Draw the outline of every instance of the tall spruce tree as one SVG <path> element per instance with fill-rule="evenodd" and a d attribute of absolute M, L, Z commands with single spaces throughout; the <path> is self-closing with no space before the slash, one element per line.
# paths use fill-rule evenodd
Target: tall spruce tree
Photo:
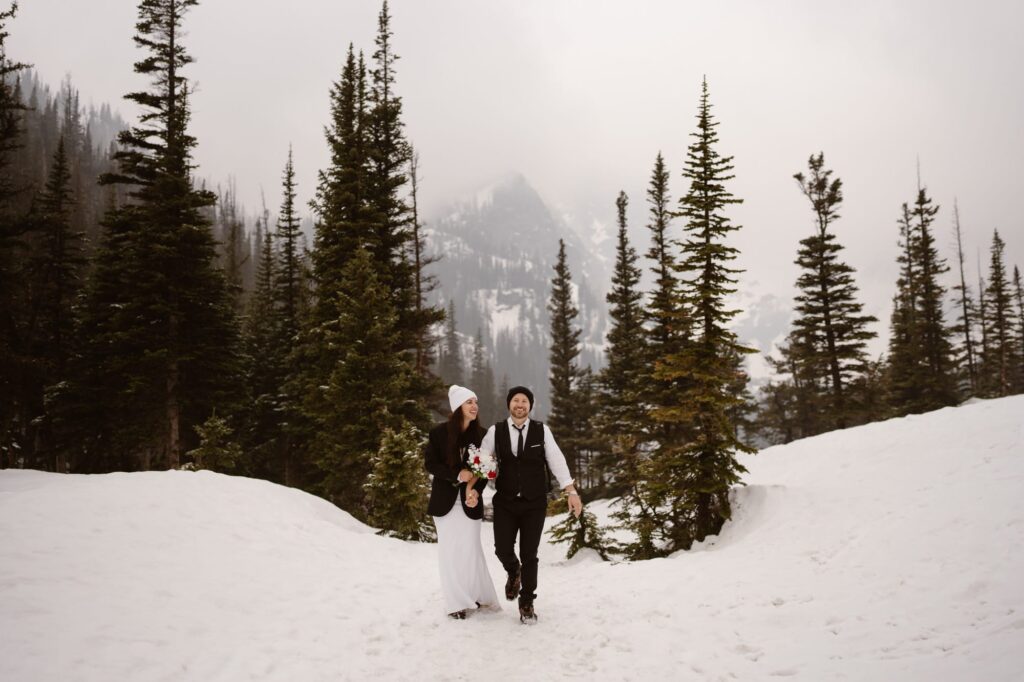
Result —
<path fill-rule="evenodd" d="M 986 397 L 1001 397 L 1011 394 L 1013 385 L 1016 353 L 1012 316 L 1012 295 L 1004 261 L 1005 243 L 1000 236 L 998 230 L 994 230 L 990 258 L 988 285 L 983 294 L 986 302 L 986 315 L 983 321 L 988 341 L 986 351 L 982 359 L 982 384 Z"/>
<path fill-rule="evenodd" d="M 400 60 L 393 47 L 393 35 L 388 1 L 384 0 L 380 11 L 367 100 L 368 143 L 367 204 L 368 216 L 374 229 L 369 247 L 375 258 L 382 281 L 394 300 L 400 334 L 400 349 L 405 360 L 418 369 L 423 368 L 420 350 L 432 327 L 444 319 L 442 310 L 428 304 L 422 296 L 422 270 L 428 263 L 416 259 L 418 230 L 416 219 L 404 194 L 409 183 L 408 168 L 413 149 L 405 137 L 402 119 L 402 100 L 396 92 L 396 64 Z M 427 403 L 440 392 L 437 380 L 426 371 L 417 371 L 408 390 L 413 405 L 420 406 L 411 420 L 421 428 L 428 427 Z"/>
<path fill-rule="evenodd" d="M 816 427 L 822 430 L 847 427 L 859 421 L 850 386 L 855 376 L 863 372 L 866 361 L 866 342 L 876 335 L 866 327 L 877 319 L 862 313 L 862 305 L 857 299 L 857 288 L 853 277 L 854 269 L 840 259 L 843 247 L 837 240 L 832 227 L 839 216 L 839 207 L 843 200 L 841 179 L 832 179 L 833 170 L 825 168 L 823 152 L 808 159 L 808 176 L 798 172 L 793 176 L 805 197 L 810 201 L 815 218 L 815 232 L 801 240 L 796 263 L 802 270 L 796 284 L 800 292 L 796 297 L 794 329 L 790 349 L 802 380 L 800 389 L 812 391 L 805 402 L 816 402 L 819 392 L 824 395 L 825 402 Z"/>
<path fill-rule="evenodd" d="M 125 95 L 143 110 L 138 124 L 120 134 L 116 171 L 103 177 L 105 183 L 130 187 L 129 202 L 108 214 L 103 242 L 97 256 L 84 313 L 83 333 L 85 344 L 76 391 L 85 445 L 79 460 L 84 471 L 130 468 L 179 467 L 185 442 L 194 442 L 193 425 L 204 423 L 216 405 L 229 403 L 237 374 L 236 357 L 237 329 L 224 278 L 214 266 L 216 246 L 203 211 L 214 202 L 213 194 L 193 187 L 191 151 L 196 141 L 188 132 L 188 85 L 182 70 L 192 61 L 182 44 L 183 19 L 196 0 L 141 0 L 134 42 L 148 54 L 135 64 L 135 72 L 150 79 L 150 89 Z"/>
<path fill-rule="evenodd" d="M 556 434 L 573 478 L 580 477 L 580 450 L 579 446 L 580 424 L 579 405 L 576 394 L 581 371 L 578 363 L 581 330 L 573 325 L 579 313 L 574 302 L 571 275 L 567 264 L 564 240 L 560 239 L 558 255 L 548 305 L 551 328 L 551 342 L 549 356 L 550 408 L 547 423 Z"/>
<path fill-rule="evenodd" d="M 287 476 L 281 461 L 282 439 L 282 387 L 284 380 L 287 347 L 280 344 L 283 313 L 275 300 L 278 275 L 273 236 L 268 232 L 262 235 L 255 288 L 249 299 L 243 328 L 244 372 L 246 395 L 244 443 L 246 447 L 245 469 L 252 475 L 281 483 L 286 482 Z"/>
<path fill-rule="evenodd" d="M 923 388 L 927 410 L 955 404 L 958 400 L 949 328 L 944 321 L 945 289 L 938 279 L 949 270 L 944 258 L 939 257 L 932 228 L 939 206 L 933 205 L 924 187 L 918 189 L 913 213 L 916 219 L 916 256 L 919 276 L 919 293 L 916 320 L 920 330 L 918 335 L 926 371 Z"/>
<path fill-rule="evenodd" d="M 963 341 L 959 351 L 958 363 L 960 367 L 966 369 L 966 375 L 963 381 L 965 392 L 970 395 L 976 395 L 977 387 L 976 351 L 971 336 L 972 326 L 975 316 L 973 298 L 967 285 L 964 269 L 964 259 L 960 218 L 957 203 L 954 199 L 954 234 L 956 243 L 959 283 L 953 288 L 957 293 L 956 305 L 959 313 L 957 323 L 953 330 L 957 334 L 962 335 Z"/>
<path fill-rule="evenodd" d="M 281 314 L 280 342 L 290 348 L 298 335 L 306 302 L 302 256 L 300 250 L 301 226 L 296 204 L 296 185 L 292 150 L 289 146 L 288 157 L 282 177 L 282 202 L 277 222 L 276 233 L 279 246 L 277 274 L 274 280 L 274 298 Z"/>
<path fill-rule="evenodd" d="M 464 375 L 464 368 L 457 329 L 454 300 L 450 299 L 445 321 L 444 350 L 441 356 L 439 372 L 442 380 L 446 385 L 455 384 L 461 385 L 465 383 Z"/>
<path fill-rule="evenodd" d="M 1015 343 L 1017 352 L 1016 367 L 1017 371 L 1013 387 L 1013 393 L 1024 393 L 1024 288 L 1019 267 L 1014 266 L 1013 285 L 1013 293 L 1016 304 Z"/>
<path fill-rule="evenodd" d="M 74 351 L 76 322 L 75 301 L 80 293 L 86 262 L 83 250 L 84 235 L 71 225 L 75 198 L 71 189 L 72 175 L 62 137 L 56 151 L 46 185 L 38 198 L 32 223 L 37 235 L 40 249 L 32 259 L 29 270 L 33 275 L 33 289 L 35 328 L 32 353 L 35 357 L 36 376 L 32 386 L 35 415 L 31 421 L 35 435 L 33 446 L 36 462 L 59 472 L 67 472 L 65 450 L 56 444 L 51 415 L 45 409 L 45 391 L 58 391 L 59 384 L 66 379 L 70 359 Z"/>
<path fill-rule="evenodd" d="M 646 437 L 643 429 L 646 412 L 643 396 L 647 388 L 647 352 L 645 340 L 643 294 L 639 287 L 641 275 L 636 251 L 629 243 L 626 217 L 628 198 L 625 192 L 620 192 L 616 200 L 618 229 L 615 264 L 611 290 L 606 296 L 611 324 L 606 340 L 606 364 L 599 376 L 599 404 L 598 429 L 609 446 L 607 459 L 598 463 L 601 470 L 609 475 L 612 493 L 621 495 L 636 482 L 638 473 L 636 466 L 640 447 Z"/>
<path fill-rule="evenodd" d="M 469 387 L 477 394 L 480 412 L 478 420 L 482 423 L 490 423 L 505 417 L 502 412 L 497 411 L 498 406 L 495 401 L 496 391 L 493 370 L 488 360 L 481 330 L 479 328 L 474 339 Z"/>
<path fill-rule="evenodd" d="M 918 250 L 916 233 L 909 204 L 903 203 L 899 220 L 899 254 L 897 259 L 900 269 L 891 317 L 887 374 L 888 402 L 897 415 L 927 411 L 927 399 L 924 393 L 925 373 L 920 326 L 917 315 L 920 284 L 916 254 Z"/>
<path fill-rule="evenodd" d="M 726 307 L 726 297 L 735 291 L 735 277 L 740 271 L 727 265 L 736 258 L 737 249 L 726 244 L 727 236 L 738 229 L 725 214 L 726 207 L 742 202 L 726 190 L 725 183 L 732 178 L 732 157 L 721 156 L 716 147 L 719 141 L 706 79 L 703 83 L 695 130 L 682 175 L 690 181 L 689 191 L 680 201 L 680 215 L 686 219 L 683 263 L 679 267 L 682 278 L 680 307 L 687 306 L 693 314 L 693 341 L 679 352 L 664 359 L 655 375 L 667 380 L 683 379 L 683 393 L 680 405 L 655 410 L 657 420 L 686 427 L 692 438 L 685 443 L 661 447 L 652 461 L 649 484 L 668 514 L 668 549 L 688 549 L 692 543 L 717 532 L 732 513 L 728 493 L 744 471 L 735 454 L 753 450 L 738 439 L 729 412 L 743 400 L 732 391 L 736 354 L 754 352 L 740 344 L 727 323 L 739 312 Z"/>
<path fill-rule="evenodd" d="M 409 387 L 413 379 L 413 367 L 400 355 L 400 335 L 394 303 L 379 277 L 371 253 L 359 248 L 346 265 L 338 295 L 339 319 L 318 332 L 325 343 L 336 350 L 337 360 L 325 384 L 306 395 L 306 412 L 314 421 L 313 459 L 322 474 L 321 492 L 334 503 L 363 520 L 367 519 L 369 511 L 364 484 L 372 469 L 371 456 L 379 450 L 386 429 L 400 432 L 410 406 Z"/>
<path fill-rule="evenodd" d="M 647 192 L 647 200 L 649 207 L 649 221 L 647 225 L 651 235 L 651 245 L 646 254 L 655 281 L 646 309 L 646 346 L 648 354 L 645 382 L 647 387 L 644 402 L 653 409 L 670 407 L 678 398 L 680 386 L 678 381 L 655 376 L 658 363 L 664 358 L 679 353 L 689 334 L 689 319 L 686 308 L 678 308 L 687 304 L 679 297 L 676 259 L 669 230 L 673 215 L 668 185 L 670 175 L 660 151 L 656 158 Z M 681 437 L 672 423 L 655 420 L 648 414 L 645 420 L 647 429 L 658 442 L 665 444 Z"/>
<path fill-rule="evenodd" d="M 0 468 L 15 465 L 21 450 L 23 409 L 18 398 L 22 383 L 19 378 L 24 368 L 25 349 L 21 329 L 26 303 L 23 292 L 24 278 L 20 276 L 21 252 L 24 247 L 22 237 L 25 227 L 17 218 L 16 199 L 19 187 L 15 180 L 16 156 L 24 144 L 21 116 L 25 108 L 20 87 L 20 72 L 29 66 L 10 59 L 7 52 L 8 22 L 17 15 L 18 2 L 11 2 L 6 10 L 0 10 Z"/>

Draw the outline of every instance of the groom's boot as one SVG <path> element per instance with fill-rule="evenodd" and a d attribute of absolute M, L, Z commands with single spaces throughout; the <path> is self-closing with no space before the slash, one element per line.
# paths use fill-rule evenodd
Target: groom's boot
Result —
<path fill-rule="evenodd" d="M 514 573 L 508 573 L 505 588 L 505 593 L 506 599 L 510 601 L 514 600 L 519 596 L 521 584 L 521 565 L 516 567 L 516 568 Z"/>
<path fill-rule="evenodd" d="M 534 609 L 532 600 L 519 599 L 519 603 L 520 619 L 523 624 L 532 625 L 537 623 L 537 616 Z"/>

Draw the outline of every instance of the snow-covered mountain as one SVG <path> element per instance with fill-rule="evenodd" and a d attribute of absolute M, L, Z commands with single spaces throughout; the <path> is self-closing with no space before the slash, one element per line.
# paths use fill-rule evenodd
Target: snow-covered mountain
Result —
<path fill-rule="evenodd" d="M 537 398 L 537 415 L 543 418 L 548 408 L 549 317 L 547 307 L 560 238 L 566 241 L 567 258 L 575 287 L 583 345 L 580 362 L 597 368 L 602 362 L 602 346 L 607 323 L 605 295 L 610 279 L 603 226 L 593 221 L 581 228 L 576 217 L 560 215 L 550 208 L 522 175 L 516 174 L 478 191 L 474 196 L 454 205 L 428 221 L 426 232 L 430 251 L 442 258 L 432 270 L 440 283 L 433 301 L 446 307 L 453 300 L 458 331 L 466 342 L 462 358 L 469 358 L 469 344 L 479 328 L 495 368 L 495 379 L 499 384 L 504 374 L 512 384 L 531 385 Z"/>
<path fill-rule="evenodd" d="M 665 559 L 634 563 L 606 564 L 586 551 L 565 562 L 563 548 L 542 543 L 538 602 L 539 625 L 522 627 L 513 608 L 456 621 L 446 619 L 438 581 L 436 547 L 382 538 L 320 498 L 265 482 L 204 472 L 65 475 L 5 469 L 0 476 L 0 679 L 20 682 L 318 680 L 740 680 L 959 681 L 1012 682 L 1024 677 L 1024 395 L 828 433 L 744 457 L 747 486 L 734 492 L 734 516 L 719 537 Z M 491 552 L 491 524 L 483 523 L 482 539 L 492 577 L 500 588 L 503 572 Z M 592 504 L 600 516 L 607 513 L 604 503 Z"/>

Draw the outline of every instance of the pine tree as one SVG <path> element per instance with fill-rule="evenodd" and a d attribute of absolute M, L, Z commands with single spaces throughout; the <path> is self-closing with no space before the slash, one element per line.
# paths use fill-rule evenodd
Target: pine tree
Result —
<path fill-rule="evenodd" d="M 917 318 L 918 303 L 920 286 L 916 254 L 919 249 L 909 206 L 905 202 L 901 208 L 901 215 L 898 221 L 900 238 L 900 254 L 897 259 L 900 270 L 890 323 L 888 375 L 888 401 L 898 415 L 926 411 L 926 399 L 923 394 L 924 368 L 921 333 Z"/>
<path fill-rule="evenodd" d="M 82 285 L 82 276 L 86 263 L 82 246 L 84 235 L 72 227 L 71 220 L 75 199 L 71 190 L 72 176 L 62 137 L 55 154 L 48 181 L 38 199 L 33 224 L 39 238 L 41 250 L 31 260 L 29 272 L 33 274 L 33 303 L 36 330 L 33 342 L 37 378 L 29 388 L 36 395 L 29 401 L 36 406 L 31 422 L 36 435 L 32 442 L 37 462 L 46 461 L 47 467 L 59 472 L 67 472 L 67 461 L 62 448 L 56 447 L 51 415 L 44 410 L 44 391 L 56 391 L 67 376 L 69 361 L 74 351 L 76 319 L 74 305 Z"/>
<path fill-rule="evenodd" d="M 282 202 L 277 222 L 276 234 L 279 245 L 278 263 L 276 267 L 277 273 L 274 283 L 274 299 L 281 313 L 280 343 L 289 348 L 294 342 L 299 332 L 306 303 L 303 267 L 300 250 L 301 229 L 300 220 L 296 210 L 296 189 L 292 150 L 289 146 L 288 159 L 284 170 L 282 182 Z"/>
<path fill-rule="evenodd" d="M 182 71 L 192 60 L 181 44 L 183 18 L 197 0 L 140 0 L 135 41 L 148 55 L 134 65 L 136 72 L 151 79 L 151 89 L 125 95 L 144 110 L 138 124 L 121 133 L 116 172 L 103 177 L 105 183 L 130 187 L 129 202 L 108 214 L 84 310 L 83 335 L 86 341 L 75 389 L 84 452 L 79 453 L 80 471 L 101 471 L 119 468 L 179 467 L 184 439 L 191 440 L 192 426 L 203 422 L 216 405 L 228 406 L 238 370 L 236 363 L 237 330 L 224 278 L 214 267 L 215 243 L 203 211 L 215 201 L 212 193 L 193 188 L 191 151 L 196 141 L 188 132 L 188 86 Z"/>
<path fill-rule="evenodd" d="M 658 363 L 664 358 L 679 353 L 689 334 L 689 319 L 685 308 L 676 308 L 685 303 L 678 294 L 677 263 L 672 249 L 673 243 L 669 236 L 670 221 L 674 217 L 670 207 L 671 201 L 668 188 L 669 174 L 660 151 L 657 156 L 647 192 L 650 220 L 647 226 L 651 233 L 651 245 L 646 254 L 654 280 L 654 288 L 646 309 L 646 345 L 648 353 L 647 370 L 644 380 L 647 386 L 644 402 L 655 409 L 671 407 L 678 395 L 680 387 L 678 383 L 655 376 Z M 674 424 L 653 420 L 647 415 L 645 426 L 660 443 L 668 444 L 682 436 L 674 432 Z"/>
<path fill-rule="evenodd" d="M 644 394 L 647 389 L 647 350 L 645 342 L 643 295 L 639 288 L 641 275 L 636 251 L 629 245 L 626 214 L 629 197 L 621 191 L 616 201 L 618 228 L 615 266 L 611 290 L 606 296 L 611 324 L 606 341 L 606 365 L 599 375 L 599 428 L 603 440 L 609 444 L 607 461 L 598 462 L 599 468 L 610 473 L 613 494 L 621 495 L 635 482 L 629 478 L 637 472 L 625 463 L 637 459 L 639 446 L 646 439 L 642 429 L 645 419 Z"/>
<path fill-rule="evenodd" d="M 925 188 L 919 188 L 913 214 L 916 218 L 917 243 L 916 256 L 919 276 L 919 294 L 916 321 L 920 326 L 919 337 L 926 371 L 923 388 L 927 409 L 936 409 L 940 407 L 956 404 L 958 398 L 956 388 L 950 332 L 944 321 L 944 304 L 945 288 L 939 283 L 939 277 L 950 270 L 945 260 L 938 255 L 931 226 L 940 207 L 933 206 Z"/>
<path fill-rule="evenodd" d="M 982 359 L 983 369 L 983 389 L 987 397 L 1000 397 L 1008 395 L 1012 392 L 1016 351 L 1012 318 L 1012 304 L 1010 284 L 1007 279 L 1004 258 L 1005 244 L 998 231 L 994 229 L 989 270 L 988 286 L 984 292 L 986 313 L 983 323 L 986 330 L 987 350 Z"/>
<path fill-rule="evenodd" d="M 402 101 L 396 91 L 396 65 L 399 59 L 393 48 L 393 37 L 388 1 L 384 0 L 380 11 L 367 100 L 368 112 L 366 207 L 373 231 L 368 247 L 374 256 L 382 283 L 391 293 L 398 317 L 399 347 L 405 360 L 418 370 L 424 366 L 418 352 L 433 326 L 444 319 L 443 311 L 424 302 L 422 289 L 424 261 L 416 262 L 418 227 L 404 194 L 410 180 L 406 173 L 413 150 L 403 132 Z M 441 391 L 437 381 L 427 371 L 416 371 L 409 389 L 409 398 L 421 407 L 414 422 L 426 429 L 429 419 L 425 405 Z"/>
<path fill-rule="evenodd" d="M 367 522 L 380 529 L 379 533 L 406 540 L 429 541 L 436 539 L 427 511 L 427 503 L 430 493 L 430 485 L 423 467 L 421 452 L 426 442 L 421 432 L 407 421 L 403 421 L 397 430 L 385 429 L 379 449 L 370 457 L 370 473 L 364 485 L 369 510 Z"/>
<path fill-rule="evenodd" d="M 612 543 L 607 537 L 593 513 L 585 507 L 578 518 L 570 512 L 564 519 L 550 528 L 547 532 L 553 543 L 568 543 L 566 558 L 571 559 L 578 553 L 580 549 L 587 548 L 594 550 L 603 560 L 608 561 Z"/>
<path fill-rule="evenodd" d="M 465 384 L 463 364 L 456 324 L 454 300 L 450 298 L 448 310 L 445 320 L 444 351 L 441 357 L 439 373 L 442 380 L 447 385 L 456 384 L 461 385 Z"/>
<path fill-rule="evenodd" d="M 548 305 L 551 328 L 551 338 L 549 372 L 551 408 L 548 417 L 548 424 L 554 433 L 558 434 L 559 444 L 566 458 L 572 477 L 577 478 L 580 474 L 580 463 L 578 441 L 580 430 L 576 390 L 581 372 L 578 363 L 581 331 L 573 326 L 578 314 L 578 309 L 574 303 L 571 276 L 566 260 L 565 242 L 560 239 L 558 255 Z"/>
<path fill-rule="evenodd" d="M 244 382 L 246 390 L 246 431 L 244 440 L 248 457 L 247 470 L 252 475 L 277 482 L 287 483 L 287 466 L 281 462 L 282 440 L 282 397 L 287 347 L 281 344 L 283 313 L 275 298 L 279 278 L 273 236 L 268 231 L 261 239 L 261 251 L 258 265 L 255 289 L 249 299 L 243 331 L 244 367 Z"/>
<path fill-rule="evenodd" d="M 839 207 L 843 199 L 841 179 L 831 179 L 833 171 L 825 168 L 823 152 L 808 160 L 809 176 L 798 172 L 794 176 L 802 192 L 809 200 L 815 215 L 816 232 L 801 240 L 796 264 L 803 269 L 796 282 L 800 293 L 796 298 L 793 338 L 789 348 L 802 379 L 801 386 L 811 392 L 804 401 L 815 402 L 820 391 L 827 400 L 815 429 L 844 428 L 858 421 L 849 395 L 849 385 L 864 369 L 866 361 L 866 342 L 876 335 L 867 329 L 868 324 L 877 320 L 872 316 L 862 314 L 862 306 L 857 300 L 857 288 L 853 278 L 854 269 L 839 259 L 843 248 L 830 228 L 839 217 Z"/>
<path fill-rule="evenodd" d="M 1015 343 L 1017 352 L 1016 365 L 1016 375 L 1013 387 L 1013 393 L 1024 393 L 1024 287 L 1019 268 L 1015 265 L 1013 280 L 1013 294 L 1017 309 Z"/>
<path fill-rule="evenodd" d="M 735 355 L 752 351 L 740 345 L 727 323 L 737 312 L 726 307 L 726 297 L 734 291 L 736 269 L 727 266 L 735 258 L 736 249 L 725 244 L 726 237 L 737 229 L 723 213 L 728 206 L 742 202 L 726 190 L 724 183 L 732 178 L 732 157 L 721 156 L 717 150 L 718 136 L 711 108 L 707 83 L 704 79 L 697 118 L 698 124 L 682 175 L 690 181 L 689 191 L 680 201 L 680 215 L 686 219 L 687 238 L 684 245 L 682 301 L 693 313 L 694 340 L 680 352 L 665 358 L 655 375 L 667 380 L 683 379 L 684 391 L 679 405 L 655 410 L 657 420 L 686 427 L 693 437 L 687 443 L 660 448 L 652 462 L 649 485 L 667 510 L 669 550 L 684 549 L 718 531 L 731 514 L 728 492 L 745 470 L 735 457 L 736 453 L 753 451 L 739 440 L 728 413 L 742 400 L 730 390 L 734 380 Z"/>
<path fill-rule="evenodd" d="M 487 358 L 481 330 L 479 328 L 474 340 L 469 387 L 477 394 L 480 411 L 479 420 L 481 424 L 492 423 L 504 415 L 495 412 L 495 400 L 496 390 L 492 368 Z"/>
<path fill-rule="evenodd" d="M 958 206 L 954 199 L 954 232 L 957 249 L 957 260 L 959 268 L 959 284 L 953 288 L 957 293 L 956 305 L 959 310 L 959 317 L 953 331 L 963 336 L 963 343 L 960 350 L 959 365 L 968 369 L 965 384 L 965 392 L 970 395 L 976 395 L 977 387 L 976 353 L 971 334 L 971 329 L 975 315 L 972 295 L 966 283 L 960 220 Z"/>
<path fill-rule="evenodd" d="M 197 425 L 193 427 L 199 439 L 199 447 L 185 453 L 192 459 L 191 468 L 200 470 L 204 469 L 222 472 L 232 472 L 242 457 L 242 447 L 233 440 L 233 432 L 226 420 L 217 416 L 215 412 L 201 425 Z"/>
<path fill-rule="evenodd" d="M 333 348 L 337 359 L 325 385 L 306 395 L 305 410 L 314 427 L 315 436 L 311 447 L 313 460 L 322 474 L 321 491 L 328 499 L 361 519 L 366 519 L 368 510 L 363 485 L 371 471 L 370 455 L 379 450 L 385 429 L 401 430 L 402 419 L 410 421 L 416 407 L 409 399 L 408 388 L 413 378 L 413 368 L 399 355 L 400 332 L 393 302 L 377 274 L 371 254 L 365 249 L 358 249 L 346 266 L 337 304 L 340 314 L 338 319 L 317 332 L 326 346 Z"/>
<path fill-rule="evenodd" d="M 19 73 L 29 65 L 10 60 L 6 49 L 7 23 L 17 15 L 18 3 L 13 1 L 6 10 L 0 10 L 0 467 L 15 465 L 20 446 L 20 428 L 17 424 L 22 410 L 18 400 L 20 381 L 25 350 L 21 329 L 25 316 L 26 298 L 24 294 L 24 279 L 21 275 L 21 252 L 24 247 L 22 236 L 26 227 L 17 217 L 16 203 L 20 183 L 15 183 L 16 156 L 25 143 L 21 116 L 26 106 L 22 102 Z"/>

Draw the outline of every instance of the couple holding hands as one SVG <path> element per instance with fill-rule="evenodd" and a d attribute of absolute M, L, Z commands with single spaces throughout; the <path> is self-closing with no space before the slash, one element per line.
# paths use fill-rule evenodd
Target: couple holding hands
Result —
<path fill-rule="evenodd" d="M 498 599 L 482 552 L 480 536 L 483 513 L 482 493 L 489 480 L 494 480 L 493 521 L 495 552 L 507 574 L 505 597 L 510 601 L 518 598 L 520 621 L 530 625 L 538 620 L 534 607 L 538 567 L 537 554 L 546 516 L 549 469 L 567 495 L 569 509 L 578 517 L 583 508 L 564 457 L 550 431 L 541 422 L 529 419 L 534 399 L 531 390 L 519 385 L 509 390 L 506 400 L 510 415 L 485 431 L 478 421 L 479 406 L 475 392 L 454 384 L 448 391 L 451 416 L 431 430 L 425 452 L 426 469 L 434 476 L 428 508 L 437 530 L 441 585 L 448 615 L 455 619 L 464 619 L 469 611 L 479 608 L 499 609 Z M 480 466 L 480 461 L 497 463 L 494 471 Z M 517 535 L 519 540 L 519 556 L 514 552 Z"/>

